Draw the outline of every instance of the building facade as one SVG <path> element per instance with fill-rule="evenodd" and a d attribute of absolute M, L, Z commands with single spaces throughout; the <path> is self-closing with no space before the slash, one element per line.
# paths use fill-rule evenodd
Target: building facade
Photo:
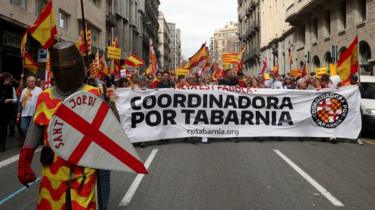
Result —
<path fill-rule="evenodd" d="M 12 0 L 8 1 L 0 1 L 0 23 L 1 27 L 0 32 L 1 39 L 0 52 L 0 71 L 6 71 L 11 73 L 15 78 L 19 78 L 22 72 L 22 59 L 20 53 L 20 45 L 22 36 L 30 25 L 34 23 L 39 13 L 47 1 L 48 0 Z M 78 38 L 80 29 L 82 28 L 82 20 L 80 2 L 75 0 L 67 0 L 65 1 L 54 1 L 54 10 L 56 17 L 56 21 L 58 32 L 57 40 L 67 40 L 74 41 Z M 85 17 L 88 28 L 92 30 L 92 44 L 93 48 L 99 48 L 103 49 L 105 45 L 106 17 L 106 1 L 102 0 L 84 1 L 85 13 Z M 35 43 L 31 43 L 30 50 L 33 57 L 36 61 L 39 49 L 39 45 Z M 37 76 L 43 77 L 43 71 L 39 71 Z"/>
<path fill-rule="evenodd" d="M 239 38 L 241 41 L 241 46 L 245 45 L 246 47 L 244 55 L 244 63 L 247 67 L 243 69 L 245 73 L 255 73 L 259 71 L 261 61 L 260 46 L 261 27 L 260 20 L 260 0 L 238 0 L 238 8 L 239 30 Z"/>
<path fill-rule="evenodd" d="M 152 40 L 156 56 L 159 58 L 160 57 L 160 53 L 158 49 L 159 40 L 158 35 L 159 25 L 158 20 L 159 12 L 158 14 L 158 9 L 160 4 L 160 0 L 145 0 L 145 15 L 143 18 L 143 29 L 144 27 L 143 34 L 143 58 L 147 65 L 148 67 L 149 61 L 149 48 L 150 40 Z"/>
<path fill-rule="evenodd" d="M 287 9 L 287 16 L 286 21 L 291 23 L 296 29 L 293 37 L 296 43 L 294 48 L 295 58 L 295 63 L 298 65 L 305 61 L 309 63 L 310 69 L 314 69 L 320 67 L 326 67 L 338 60 L 340 53 L 351 43 L 355 36 L 359 36 L 359 62 L 362 74 L 373 74 L 373 70 L 374 58 L 373 53 L 375 49 L 375 1 L 371 0 L 356 0 L 334 1 L 328 2 L 321 0 L 305 0 L 301 1 L 294 1 L 292 5 Z"/>
<path fill-rule="evenodd" d="M 181 33 L 180 29 L 177 28 L 175 23 L 168 23 L 168 26 L 170 30 L 170 34 L 171 46 L 170 44 L 171 52 L 171 68 L 173 69 L 177 69 L 178 66 L 180 61 L 181 55 L 181 38 L 180 40 Z"/>
<path fill-rule="evenodd" d="M 288 35 L 292 34 L 294 29 L 289 23 L 285 21 L 287 8 L 295 1 L 293 0 L 286 0 L 282 1 L 260 1 L 260 23 L 261 27 L 260 38 L 261 60 L 262 61 L 266 60 L 267 63 L 270 68 L 278 66 L 282 74 L 284 74 L 285 69 L 289 69 L 288 72 L 292 67 L 289 61 L 289 50 L 292 43 L 290 39 L 286 39 Z"/>
<path fill-rule="evenodd" d="M 158 16 L 159 28 L 158 32 L 159 42 L 158 47 L 160 54 L 159 60 L 160 66 L 162 70 L 169 70 L 172 66 L 171 67 L 172 61 L 171 47 L 170 30 L 166 20 L 163 13 L 159 10 L 159 18 Z"/>
<path fill-rule="evenodd" d="M 119 44 L 122 49 L 122 59 L 126 58 L 130 53 L 134 53 L 141 57 L 148 63 L 149 39 L 152 39 L 154 43 L 158 44 L 158 12 L 159 0 L 84 0 L 83 2 L 87 27 L 91 32 L 91 37 L 92 53 L 96 53 L 96 49 L 103 50 L 109 45 L 111 45 L 114 38 L 119 39 Z M 6 1 L 0 1 L 0 23 L 1 27 L 0 32 L 1 41 L 0 48 L 0 71 L 6 71 L 10 72 L 18 79 L 22 72 L 22 60 L 20 54 L 20 43 L 23 34 L 30 25 L 33 24 L 47 0 L 8 0 Z M 57 40 L 76 41 L 82 29 L 82 21 L 80 1 L 74 0 L 67 0 L 63 1 L 53 1 L 53 6 L 56 17 L 56 22 L 58 31 Z M 36 61 L 39 48 L 39 44 L 31 42 L 30 47 L 31 53 Z M 37 76 L 43 78 L 43 67 L 40 72 L 39 70 Z"/>
<path fill-rule="evenodd" d="M 182 64 L 182 48 L 181 35 L 181 31 L 178 27 L 176 30 L 176 56 L 177 60 L 176 65 L 177 63 L 177 67 Z"/>
<path fill-rule="evenodd" d="M 143 46 L 142 42 L 143 32 L 143 18 L 145 15 L 145 0 L 107 0 L 106 15 L 106 44 L 110 46 L 115 37 L 119 40 L 119 45 L 122 50 L 122 59 L 126 58 L 129 54 L 133 53 L 141 57 L 143 56 Z"/>
<path fill-rule="evenodd" d="M 239 52 L 240 48 L 239 32 L 239 28 L 238 23 L 235 23 L 231 22 L 222 28 L 215 31 L 213 38 L 213 56 L 219 64 L 222 64 L 222 53 L 225 52 Z"/>

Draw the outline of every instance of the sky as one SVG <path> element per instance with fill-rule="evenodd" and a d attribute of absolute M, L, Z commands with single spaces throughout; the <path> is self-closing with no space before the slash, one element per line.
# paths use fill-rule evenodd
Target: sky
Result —
<path fill-rule="evenodd" d="M 163 12 L 167 22 L 171 22 L 176 23 L 176 27 L 181 29 L 182 54 L 185 60 L 186 59 L 193 55 L 205 41 L 208 47 L 209 43 L 210 37 L 214 35 L 215 29 L 219 29 L 223 27 L 231 21 L 234 22 L 238 22 L 237 7 L 237 0 L 160 0 L 159 10 Z"/>

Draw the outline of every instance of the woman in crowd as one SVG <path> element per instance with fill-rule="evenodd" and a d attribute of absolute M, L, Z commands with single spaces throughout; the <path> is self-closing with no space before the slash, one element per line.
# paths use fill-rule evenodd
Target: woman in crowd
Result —
<path fill-rule="evenodd" d="M 12 79 L 12 75 L 6 72 L 2 73 L 1 72 L 0 79 L 0 132 L 0 152 L 4 152 L 6 149 L 6 141 L 8 132 L 8 127 L 9 121 L 12 116 L 12 105 L 16 103 L 17 102 L 17 98 L 15 96 L 15 90 L 11 83 Z"/>

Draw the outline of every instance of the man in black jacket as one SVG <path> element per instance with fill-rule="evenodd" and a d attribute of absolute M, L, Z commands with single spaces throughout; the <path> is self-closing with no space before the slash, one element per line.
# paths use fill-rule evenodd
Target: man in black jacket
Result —
<path fill-rule="evenodd" d="M 224 71 L 224 78 L 221 80 L 219 80 L 218 85 L 235 86 L 239 86 L 239 81 L 233 74 L 232 70 L 228 69 Z M 234 138 L 233 137 L 232 142 L 237 143 L 239 142 L 238 138 Z"/>
<path fill-rule="evenodd" d="M 170 79 L 170 75 L 168 71 L 164 71 L 162 75 L 162 76 L 161 80 L 157 87 L 158 88 L 162 89 L 163 88 L 174 88 L 175 86 L 176 85 L 172 83 Z"/>
<path fill-rule="evenodd" d="M 237 78 L 235 77 L 234 76 L 232 70 L 228 69 L 224 71 L 224 78 L 221 80 L 219 80 L 218 85 L 235 86 L 239 85 L 239 82 Z"/>

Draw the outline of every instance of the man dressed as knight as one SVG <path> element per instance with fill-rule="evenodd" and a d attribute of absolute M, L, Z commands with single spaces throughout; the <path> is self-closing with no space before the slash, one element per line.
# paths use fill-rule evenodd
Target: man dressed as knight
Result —
<path fill-rule="evenodd" d="M 90 168 L 77 166 L 66 161 L 53 152 L 48 143 L 48 139 L 47 130 L 50 122 L 55 112 L 67 97 L 79 91 L 89 92 L 99 97 L 99 89 L 84 83 L 86 76 L 86 72 L 83 58 L 73 42 L 61 42 L 54 45 L 50 51 L 50 59 L 52 72 L 55 80 L 55 87 L 49 88 L 43 91 L 39 96 L 37 101 L 36 112 L 27 133 L 24 145 L 20 152 L 18 167 L 18 178 L 21 183 L 27 186 L 36 180 L 36 176 L 31 167 L 31 164 L 35 149 L 37 148 L 41 139 L 44 139 L 40 160 L 43 167 L 39 191 L 37 210 L 73 210 L 84 209 L 93 210 L 100 209 L 96 201 L 101 199 L 97 198 L 96 185 L 98 176 L 98 170 Z"/>

